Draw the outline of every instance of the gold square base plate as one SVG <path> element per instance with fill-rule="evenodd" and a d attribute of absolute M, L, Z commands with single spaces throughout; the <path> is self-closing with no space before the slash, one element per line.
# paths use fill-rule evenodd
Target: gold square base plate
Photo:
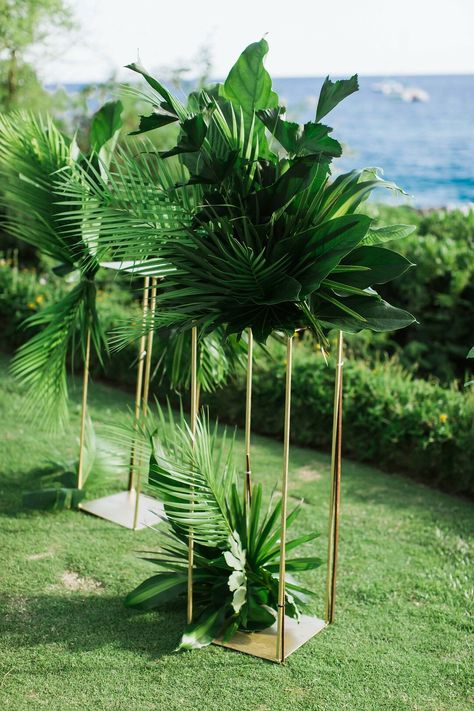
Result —
<path fill-rule="evenodd" d="M 214 644 L 275 662 L 282 661 L 276 657 L 277 649 L 277 623 L 261 632 L 246 632 L 238 631 L 230 641 L 225 643 L 220 639 L 214 640 Z M 302 615 L 299 622 L 291 618 L 285 617 L 285 659 L 306 642 L 326 627 L 326 622 L 318 618 Z"/>
<path fill-rule="evenodd" d="M 133 529 L 133 525 L 135 509 L 136 495 L 136 491 L 124 491 L 94 500 L 82 502 L 79 506 L 80 509 L 90 514 L 104 519 L 130 529 Z M 138 516 L 136 530 L 155 525 L 164 514 L 164 510 L 162 504 L 152 497 L 140 493 Z"/>

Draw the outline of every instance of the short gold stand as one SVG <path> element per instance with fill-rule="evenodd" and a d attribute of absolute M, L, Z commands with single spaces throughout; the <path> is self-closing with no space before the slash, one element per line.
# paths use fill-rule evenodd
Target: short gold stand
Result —
<path fill-rule="evenodd" d="M 128 490 L 93 500 L 84 502 L 79 505 L 80 510 L 132 530 L 136 530 L 155 525 L 164 515 L 164 510 L 162 504 L 154 498 L 141 493 L 141 484 L 140 469 L 135 445 L 132 449 L 131 457 Z M 135 425 L 138 426 L 138 421 L 142 412 L 146 416 L 150 379 L 153 336 L 153 330 L 149 330 L 148 338 L 142 335 L 139 347 L 135 410 Z M 145 276 L 143 296 L 143 322 L 146 323 L 149 310 L 153 319 L 156 303 L 156 278 L 152 279 L 150 288 L 150 278 Z M 81 453 L 83 450 L 83 443 L 84 437 L 82 436 Z M 83 404 L 83 414 L 85 409 Z"/>
<path fill-rule="evenodd" d="M 80 504 L 79 508 L 83 511 L 90 514 L 127 528 L 137 530 L 156 525 L 165 513 L 162 504 L 154 498 L 141 494 L 139 495 L 138 510 L 138 516 L 136 516 L 136 493 L 133 489 L 132 491 L 124 491 Z M 137 520 L 135 525 L 135 516 Z"/>
<path fill-rule="evenodd" d="M 271 627 L 259 632 L 246 632 L 238 631 L 228 643 L 218 639 L 214 640 L 214 644 L 274 662 L 281 663 L 282 659 L 276 656 L 278 633 L 277 622 Z M 284 659 L 288 658 L 291 654 L 326 627 L 326 622 L 318 618 L 302 615 L 299 624 L 295 619 L 285 618 L 285 654 Z"/>

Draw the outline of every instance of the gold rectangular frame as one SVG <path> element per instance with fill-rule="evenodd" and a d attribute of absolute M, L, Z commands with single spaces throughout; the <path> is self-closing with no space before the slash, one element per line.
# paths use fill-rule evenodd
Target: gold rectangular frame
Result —
<path fill-rule="evenodd" d="M 163 518 L 164 512 L 162 504 L 153 498 L 141 493 L 141 479 L 137 448 L 132 444 L 128 485 L 128 490 L 79 504 L 79 510 L 132 530 L 138 530 L 156 524 L 158 517 Z M 142 307 L 143 324 L 146 324 L 150 312 L 151 324 L 147 335 L 144 333 L 140 336 L 135 397 L 134 425 L 137 430 L 141 415 L 147 415 L 154 331 L 152 326 L 156 307 L 157 278 L 145 276 L 144 281 Z M 89 375 L 90 349 L 90 331 L 87 336 L 83 383 L 80 445 L 78 475 L 78 489 L 83 487 L 83 467 L 85 444 L 85 432 L 87 408 L 87 394 Z"/>
<path fill-rule="evenodd" d="M 340 330 L 337 341 L 337 358 L 335 379 L 331 458 L 328 549 L 328 561 L 326 583 L 325 619 L 303 615 L 299 622 L 285 616 L 286 531 L 291 413 L 291 386 L 293 347 L 293 336 L 288 336 L 286 365 L 283 452 L 281 531 L 280 544 L 280 560 L 277 621 L 274 625 L 260 632 L 248 632 L 238 631 L 231 640 L 224 642 L 221 637 L 214 640 L 213 644 L 278 663 L 283 663 L 292 653 L 334 621 L 336 593 L 336 584 L 340 511 L 341 456 L 342 432 L 342 401 L 343 335 Z M 250 460 L 252 354 L 253 338 L 249 328 L 247 371 L 245 430 L 246 476 L 244 486 L 247 501 L 250 496 L 251 475 Z M 197 332 L 195 327 L 192 332 L 191 425 L 194 434 L 197 414 Z M 193 557 L 192 533 L 189 538 L 187 621 L 191 623 L 193 614 L 193 594 L 192 579 Z"/>

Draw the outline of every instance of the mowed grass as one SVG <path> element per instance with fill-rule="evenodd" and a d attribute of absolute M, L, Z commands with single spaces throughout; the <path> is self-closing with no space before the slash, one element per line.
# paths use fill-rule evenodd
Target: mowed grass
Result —
<path fill-rule="evenodd" d="M 146 615 L 123 607 L 124 595 L 155 570 L 138 557 L 137 551 L 154 548 L 156 534 L 151 530 L 132 532 L 76 511 L 52 513 L 24 511 L 21 502 L 21 492 L 35 487 L 39 469 L 58 454 L 73 457 L 77 450 L 80 390 L 73 391 L 70 424 L 65 435 L 51 438 L 35 423 L 22 421 L 19 412 L 23 397 L 8 375 L 6 358 L 0 360 L 1 513 L 0 522 L 1 569 L 0 702 L 1 710 L 96 711 L 207 711 L 380 710 L 453 711 L 472 708 L 472 569 L 468 553 L 474 527 L 473 504 L 346 460 L 343 469 L 341 533 L 336 623 L 306 644 L 281 666 L 213 646 L 200 651 L 175 653 L 186 614 L 182 606 Z M 306 550 L 325 557 L 329 456 L 294 447 L 291 452 L 290 493 L 293 500 L 305 499 L 298 529 L 317 528 L 323 535 Z M 124 417 L 132 396 L 95 383 L 90 390 L 91 411 L 98 430 L 113 419 Z M 254 474 L 269 490 L 280 480 L 282 444 L 254 436 Z M 314 613 L 323 614 L 324 570 L 299 577 L 319 592 Z M 126 484 L 124 473 L 114 481 L 90 482 L 89 497 L 118 490 Z M 242 434 L 238 434 L 238 452 L 242 453 Z"/>

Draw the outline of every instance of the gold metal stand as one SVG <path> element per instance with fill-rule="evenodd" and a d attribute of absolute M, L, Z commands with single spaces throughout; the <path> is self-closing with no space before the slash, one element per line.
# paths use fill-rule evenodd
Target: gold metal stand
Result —
<path fill-rule="evenodd" d="M 342 385 L 343 363 L 343 335 L 341 330 L 338 335 L 336 373 L 334 395 L 333 424 L 331 462 L 331 477 L 330 508 L 328 538 L 328 560 L 325 619 L 328 624 L 332 623 L 334 619 L 336 592 L 336 583 L 339 529 L 340 501 L 341 461 L 342 433 Z"/>
<path fill-rule="evenodd" d="M 214 644 L 282 664 L 288 656 L 322 630 L 334 620 L 339 522 L 342 426 L 342 392 L 343 340 L 341 331 L 338 338 L 334 402 L 331 468 L 331 490 L 329 508 L 329 543 L 325 619 L 303 615 L 298 623 L 293 619 L 285 617 L 285 591 L 286 530 L 289 460 L 291 392 L 292 348 L 293 337 L 289 337 L 287 343 L 287 362 L 285 392 L 282 492 L 279 586 L 278 593 L 278 611 L 277 622 L 271 627 L 261 632 L 246 632 L 238 631 L 230 641 L 224 643 L 221 638 L 214 640 Z"/>
<path fill-rule="evenodd" d="M 135 396 L 134 427 L 137 431 L 139 422 L 141 409 L 143 385 L 143 377 L 146 354 L 145 346 L 146 342 L 146 334 L 142 333 L 139 343 L 138 356 L 137 376 Z M 133 444 L 131 454 L 128 491 L 133 491 L 135 487 L 135 475 L 136 453 L 135 444 Z M 142 306 L 143 323 L 145 324 L 148 310 L 149 292 L 149 277 L 144 277 L 144 284 Z"/>
<path fill-rule="evenodd" d="M 197 328 L 193 326 L 191 337 L 192 338 L 191 351 L 191 421 L 190 425 L 193 438 L 195 437 L 198 411 L 198 397 L 197 374 Z M 187 620 L 188 624 L 192 622 L 193 616 L 193 574 L 194 552 L 194 542 L 192 530 L 190 531 L 188 542 L 188 568 L 187 591 Z"/>
<path fill-rule="evenodd" d="M 251 478 L 251 463 L 250 454 L 251 432 L 251 410 L 252 388 L 253 347 L 253 334 L 250 328 L 248 330 L 248 342 L 246 388 L 245 428 L 245 460 L 246 468 L 244 489 L 245 495 L 244 499 L 247 506 L 251 503 L 251 489 L 252 485 Z"/>
<path fill-rule="evenodd" d="M 104 519 L 130 529 L 136 530 L 151 526 L 157 523 L 158 518 L 163 516 L 163 505 L 155 499 L 141 493 L 140 464 L 136 447 L 133 445 L 131 454 L 128 490 L 80 504 L 80 509 L 85 512 Z M 147 414 L 153 340 L 154 333 L 152 328 L 148 333 L 140 337 L 135 400 L 135 428 L 138 428 L 141 413 Z M 142 308 L 143 322 L 146 323 L 149 309 L 154 316 L 156 304 L 156 278 L 152 278 L 151 296 L 150 300 L 150 278 L 145 276 Z"/>
<path fill-rule="evenodd" d="M 151 298 L 149 307 L 152 320 L 147 336 L 146 357 L 142 402 L 142 409 L 143 417 L 146 417 L 148 410 L 148 402 L 150 382 L 152 355 L 154 332 L 154 320 L 156 305 L 156 287 L 157 281 L 154 276 L 152 279 Z M 133 529 L 136 530 L 138 525 L 141 489 L 141 474 L 140 463 L 137 456 L 135 462 L 136 469 L 135 478 L 135 505 L 133 521 Z"/>
<path fill-rule="evenodd" d="M 293 336 L 289 336 L 287 342 L 287 356 L 285 394 L 284 425 L 284 435 L 283 444 L 284 448 L 283 459 L 283 468 L 281 492 L 282 501 L 281 514 L 280 557 L 278 600 L 277 634 L 276 647 L 276 659 L 283 663 L 285 656 L 285 604 L 286 582 L 286 532 L 288 485 L 289 457 L 290 433 L 291 399 L 291 387 L 293 344 Z"/>
<path fill-rule="evenodd" d="M 90 355 L 91 337 L 90 329 L 88 329 L 86 337 L 86 347 L 84 361 L 82 397 L 79 452 L 79 456 L 77 482 L 77 488 L 82 489 L 84 482 L 84 469 L 85 447 L 85 438 L 87 414 L 88 382 L 89 382 Z"/>

